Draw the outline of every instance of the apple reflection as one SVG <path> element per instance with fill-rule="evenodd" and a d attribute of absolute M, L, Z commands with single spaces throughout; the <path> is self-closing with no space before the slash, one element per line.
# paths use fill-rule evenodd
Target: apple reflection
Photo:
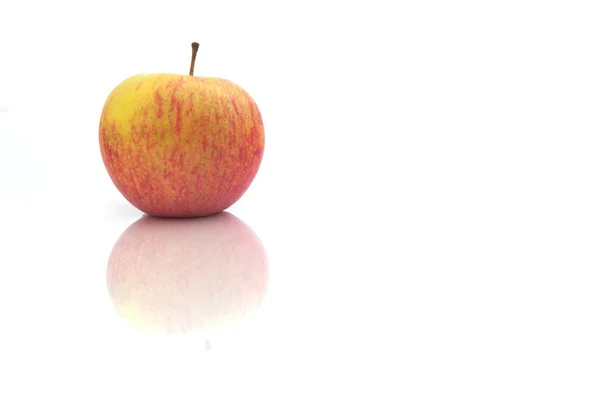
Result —
<path fill-rule="evenodd" d="M 268 265 L 265 251 L 257 235 L 238 218 L 226 211 L 209 217 L 190 219 L 169 219 L 152 217 L 145 215 L 127 228 L 118 239 L 110 254 L 107 271 L 107 286 L 114 307 L 123 320 L 139 330 L 158 333 L 186 333 L 190 332 L 210 334 L 228 327 L 258 310 L 266 294 L 268 283 Z"/>

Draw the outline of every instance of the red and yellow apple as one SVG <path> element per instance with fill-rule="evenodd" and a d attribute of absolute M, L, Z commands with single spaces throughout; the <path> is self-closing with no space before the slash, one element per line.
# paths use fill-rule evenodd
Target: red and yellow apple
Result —
<path fill-rule="evenodd" d="M 104 164 L 112 181 L 123 196 L 135 207 L 152 216 L 171 217 L 194 217 L 210 215 L 226 209 L 240 199 L 255 178 L 263 157 L 264 145 L 264 127 L 258 107 L 249 94 L 236 84 L 221 78 L 193 76 L 193 70 L 197 46 L 194 42 L 190 75 L 160 73 L 135 75 L 123 81 L 109 94 L 102 111 L 99 130 L 100 149 Z"/>
<path fill-rule="evenodd" d="M 107 270 L 107 286 L 114 308 L 124 321 L 138 330 L 154 333 L 198 333 L 210 336 L 232 327 L 239 327 L 243 320 L 259 310 L 267 291 L 268 283 L 268 265 L 265 251 L 257 235 L 240 220 L 227 211 L 210 217 L 195 219 L 170 219 L 145 216 L 135 222 L 119 237 L 110 255 Z"/>

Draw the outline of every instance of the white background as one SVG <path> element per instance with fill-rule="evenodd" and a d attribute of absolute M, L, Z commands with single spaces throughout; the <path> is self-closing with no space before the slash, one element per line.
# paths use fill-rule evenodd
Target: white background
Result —
<path fill-rule="evenodd" d="M 3 0 L 0 5 L 0 352 L 0 398 L 126 399 L 183 398 L 343 398 L 352 394 L 365 399 L 597 399 L 600 395 L 600 156 L 600 8 L 595 1 L 325 1 L 118 1 L 88 2 Z M 228 78 L 246 89 L 259 104 L 266 128 L 265 158 L 252 187 L 229 211 L 249 225 L 260 238 L 269 256 L 269 291 L 258 319 L 219 337 L 211 337 L 208 352 L 202 335 L 152 336 L 130 329 L 114 311 L 106 286 L 106 265 L 112 247 L 125 228 L 142 216 L 114 188 L 101 161 L 97 137 L 100 110 L 111 89 L 128 76 L 144 72 L 187 73 L 192 40 L 201 43 L 195 74 Z"/>

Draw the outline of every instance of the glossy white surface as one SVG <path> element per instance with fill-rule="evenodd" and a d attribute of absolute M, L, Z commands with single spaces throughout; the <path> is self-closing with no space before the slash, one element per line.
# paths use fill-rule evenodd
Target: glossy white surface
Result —
<path fill-rule="evenodd" d="M 13 2 L 0 13 L 0 37 L 4 38 L 0 68 L 0 311 L 3 320 L 0 338 L 0 399 L 62 398 L 161 399 L 319 398 L 492 399 L 597 399 L 600 394 L 600 270 L 600 156 L 600 74 L 598 7 L 594 2 L 398 2 L 373 1 L 363 5 L 311 1 L 295 8 L 285 2 L 174 2 L 161 5 L 125 3 Z M 123 79 L 138 72 L 187 72 L 190 41 L 201 42 L 196 73 L 228 78 L 244 87 L 257 100 L 265 122 L 267 144 L 261 170 L 247 194 L 228 211 L 257 234 L 233 235 L 242 224 L 172 228 L 157 246 L 134 244 L 153 227 L 135 231 L 125 259 L 141 259 L 141 282 L 129 277 L 111 281 L 112 269 L 126 268 L 108 261 L 124 231 L 143 217 L 115 190 L 102 165 L 97 142 L 98 117 L 107 94 Z M 188 327 L 223 315 L 234 315 L 227 329 L 161 334 L 137 329 L 171 314 L 171 327 Z M 194 258 L 212 267 L 207 274 L 193 274 Z"/>

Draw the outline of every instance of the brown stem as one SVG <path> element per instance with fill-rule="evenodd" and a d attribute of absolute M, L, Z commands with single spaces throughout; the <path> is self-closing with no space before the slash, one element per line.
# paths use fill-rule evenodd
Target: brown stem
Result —
<path fill-rule="evenodd" d="M 199 47 L 199 43 L 195 42 L 193 42 L 192 45 L 192 55 L 190 68 L 189 75 L 193 77 L 196 58 L 196 57 Z"/>

